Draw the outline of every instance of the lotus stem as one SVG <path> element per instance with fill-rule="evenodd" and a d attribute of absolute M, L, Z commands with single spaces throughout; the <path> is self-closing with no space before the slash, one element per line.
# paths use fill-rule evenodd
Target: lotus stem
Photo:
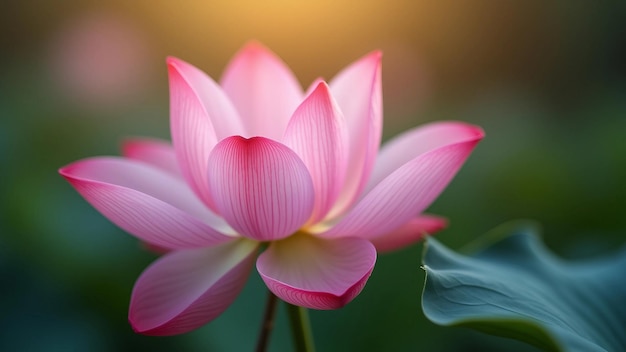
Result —
<path fill-rule="evenodd" d="M 300 352 L 314 352 L 315 349 L 312 331 L 308 311 L 308 309 L 286 303 L 291 327 L 295 351 Z"/>
<path fill-rule="evenodd" d="M 274 318 L 276 310 L 277 302 L 277 297 L 271 292 L 269 292 L 268 297 L 266 303 L 264 315 L 259 336 L 256 347 L 256 352 L 266 352 L 269 344 L 269 338 L 274 326 Z"/>

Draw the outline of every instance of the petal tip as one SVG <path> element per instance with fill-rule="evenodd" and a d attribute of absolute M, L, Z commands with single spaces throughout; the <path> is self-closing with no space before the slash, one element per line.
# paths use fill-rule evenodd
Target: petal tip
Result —
<path fill-rule="evenodd" d="M 129 312 L 128 320 L 131 327 L 134 333 L 143 335 L 148 336 L 171 336 L 179 334 L 178 332 L 174 332 L 167 329 L 162 329 L 158 327 L 156 328 L 146 328 L 141 326 L 142 324 L 133 316 L 131 312 Z"/>
<path fill-rule="evenodd" d="M 57 169 L 57 171 L 62 177 L 66 177 L 67 173 L 67 168 L 68 170 L 69 165 L 68 165 L 61 167 Z"/>
<path fill-rule="evenodd" d="M 250 40 L 244 44 L 241 48 L 235 55 L 232 61 L 235 61 L 241 59 L 250 59 L 262 57 L 269 57 L 273 58 L 278 59 L 277 55 L 266 46 L 257 40 Z"/>
<path fill-rule="evenodd" d="M 456 124 L 460 127 L 466 129 L 468 137 L 480 140 L 480 139 L 484 138 L 485 134 L 485 133 L 484 129 L 480 126 L 465 122 L 459 121 L 442 121 L 440 122 L 435 122 L 432 124 L 445 124 L 447 123 L 452 124 Z"/>
<path fill-rule="evenodd" d="M 254 39 L 247 41 L 242 47 L 241 51 L 244 52 L 255 52 L 266 51 L 270 50 L 258 40 Z"/>
<path fill-rule="evenodd" d="M 144 334 L 147 330 L 141 328 L 137 323 L 132 313 L 132 311 L 129 311 L 128 317 L 128 321 L 133 331 L 134 332 L 138 334 Z"/>
<path fill-rule="evenodd" d="M 75 161 L 62 167 L 57 170 L 59 174 L 67 180 L 70 181 L 80 177 L 75 175 L 75 171 L 77 167 L 84 163 L 94 159 L 93 157 L 91 158 L 84 159 L 76 161 Z"/>
<path fill-rule="evenodd" d="M 483 128 L 477 125 L 470 124 L 466 124 L 467 127 L 470 132 L 473 133 L 473 137 L 477 140 L 480 140 L 484 138 L 485 136 L 485 132 Z"/>
<path fill-rule="evenodd" d="M 202 72 L 204 75 L 204 72 L 193 65 L 179 58 L 172 56 L 168 56 L 166 59 L 166 63 L 168 68 L 168 72 L 171 78 L 173 73 L 182 77 L 188 82 L 190 72 Z"/>
<path fill-rule="evenodd" d="M 421 129 L 432 128 L 439 128 L 443 130 L 441 131 L 455 133 L 457 137 L 456 143 L 464 143 L 473 141 L 478 142 L 485 137 L 485 132 L 482 127 L 467 122 L 454 120 L 449 120 L 445 121 L 436 121 L 417 127 Z"/>
<path fill-rule="evenodd" d="M 486 135 L 486 134 L 483 128 L 478 126 L 476 126 L 475 129 L 475 131 L 479 139 L 483 139 Z"/>
<path fill-rule="evenodd" d="M 178 69 L 177 65 L 178 66 L 181 62 L 185 62 L 184 61 L 176 57 L 172 56 L 167 56 L 166 59 L 166 63 L 169 68 Z"/>
<path fill-rule="evenodd" d="M 477 145 L 485 136 L 484 130 L 479 126 L 470 124 L 466 124 L 467 131 L 467 135 L 465 140 L 460 140 L 458 144 L 465 144 L 469 150 L 473 150 Z"/>
<path fill-rule="evenodd" d="M 316 97 L 317 98 L 321 98 L 330 103 L 332 94 L 330 88 L 327 83 L 323 80 L 319 79 L 321 80 L 316 81 L 313 89 L 307 95 L 308 98 Z"/>
<path fill-rule="evenodd" d="M 374 61 L 381 61 L 383 56 L 383 54 L 382 50 L 376 49 L 365 56 L 370 58 Z"/>
<path fill-rule="evenodd" d="M 142 141 L 151 141 L 150 139 L 146 138 L 138 139 L 140 138 L 125 138 L 121 141 L 120 145 L 120 149 L 121 153 L 123 156 L 128 157 L 135 154 L 141 146 L 142 144 L 141 140 Z"/>
<path fill-rule="evenodd" d="M 383 54 L 382 50 L 375 50 L 365 55 L 355 62 L 357 62 L 368 63 L 375 67 L 379 70 L 382 63 L 382 60 Z"/>

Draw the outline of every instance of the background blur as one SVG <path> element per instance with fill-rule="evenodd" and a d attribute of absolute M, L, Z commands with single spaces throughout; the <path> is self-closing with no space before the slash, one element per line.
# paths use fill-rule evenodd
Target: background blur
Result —
<path fill-rule="evenodd" d="M 260 40 L 285 60 L 305 87 L 318 76 L 329 78 L 352 61 L 374 49 L 383 49 L 385 139 L 424 122 L 445 119 L 463 120 L 483 126 L 488 134 L 448 189 L 429 211 L 450 217 L 451 227 L 437 236 L 444 243 L 456 249 L 506 220 L 532 218 L 543 223 L 545 243 L 564 257 L 585 257 L 609 251 L 625 242 L 626 117 L 626 2 L 538 1 L 198 1 L 185 3 L 160 1 L 41 1 L 3 1 L 0 23 L 0 249 L 0 351 L 250 351 L 255 344 L 266 294 L 257 273 L 253 273 L 242 295 L 228 311 L 209 325 L 185 336 L 158 338 L 135 335 L 127 322 L 127 307 L 134 280 L 155 257 L 138 246 L 137 241 L 102 218 L 56 173 L 59 167 L 86 156 L 118 154 L 119 142 L 126 136 L 168 137 L 168 89 L 165 57 L 172 54 L 200 67 L 217 80 L 231 55 L 250 39 Z M 419 304 L 424 275 L 420 269 L 421 244 L 381 257 L 364 292 L 343 310 L 311 313 L 319 351 L 533 351 L 526 345 L 465 330 L 437 327 L 424 318 Z M 284 310 L 280 311 L 270 350 L 287 352 L 292 348 Z"/>

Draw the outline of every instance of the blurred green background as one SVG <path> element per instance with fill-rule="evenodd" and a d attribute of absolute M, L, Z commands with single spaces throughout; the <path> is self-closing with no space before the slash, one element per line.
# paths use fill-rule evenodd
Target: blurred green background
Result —
<path fill-rule="evenodd" d="M 126 136 L 168 137 L 168 90 L 165 57 L 173 54 L 201 68 L 217 79 L 234 52 L 250 39 L 262 41 L 289 64 L 305 87 L 318 76 L 329 78 L 352 61 L 373 49 L 383 49 L 385 139 L 413 126 L 432 120 L 455 119 L 482 125 L 488 134 L 448 189 L 429 210 L 451 218 L 451 227 L 438 235 L 441 242 L 457 249 L 500 223 L 523 217 L 542 222 L 546 244 L 564 257 L 587 257 L 605 252 L 625 243 L 626 151 L 626 2 L 477 0 L 473 1 L 196 1 L 183 3 L 159 1 L 3 1 L 0 19 L 0 162 L 3 172 L 0 193 L 0 351 L 249 351 L 254 347 L 266 294 L 257 273 L 253 273 L 243 293 L 226 313 L 207 326 L 183 336 L 160 338 L 135 335 L 127 322 L 127 309 L 133 282 L 155 256 L 139 247 L 137 241 L 102 218 L 56 172 L 59 167 L 86 156 L 119 154 L 119 142 Z M 464 330 L 438 327 L 425 319 L 419 306 L 423 275 L 420 269 L 421 244 L 381 257 L 364 292 L 343 310 L 311 312 L 313 326 L 319 351 L 533 351 L 529 346 Z M 285 312 L 281 308 L 271 342 L 271 351 L 292 350 Z"/>

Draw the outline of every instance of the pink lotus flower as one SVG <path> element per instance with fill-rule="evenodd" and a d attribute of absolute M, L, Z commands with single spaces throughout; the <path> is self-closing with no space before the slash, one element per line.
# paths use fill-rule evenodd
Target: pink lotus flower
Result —
<path fill-rule="evenodd" d="M 200 70 L 176 58 L 168 58 L 170 84 L 172 145 L 158 140 L 135 140 L 125 143 L 122 157 L 99 157 L 81 160 L 59 170 L 86 200 L 116 225 L 151 245 L 167 249 L 167 253 L 147 268 L 135 283 L 128 316 L 135 331 L 151 335 L 169 335 L 188 332 L 218 317 L 234 300 L 247 279 L 262 243 L 269 244 L 256 260 L 256 268 L 269 289 L 286 302 L 314 309 L 335 309 L 343 306 L 360 293 L 371 273 L 376 260 L 376 250 L 391 250 L 411 243 L 445 226 L 444 218 L 420 214 L 446 187 L 483 135 L 481 128 L 458 122 L 433 123 L 399 135 L 379 151 L 382 123 L 381 52 L 373 52 L 344 69 L 328 84 L 319 79 L 304 93 L 288 67 L 274 54 L 255 42 L 244 47 L 230 63 L 219 86 Z"/>

